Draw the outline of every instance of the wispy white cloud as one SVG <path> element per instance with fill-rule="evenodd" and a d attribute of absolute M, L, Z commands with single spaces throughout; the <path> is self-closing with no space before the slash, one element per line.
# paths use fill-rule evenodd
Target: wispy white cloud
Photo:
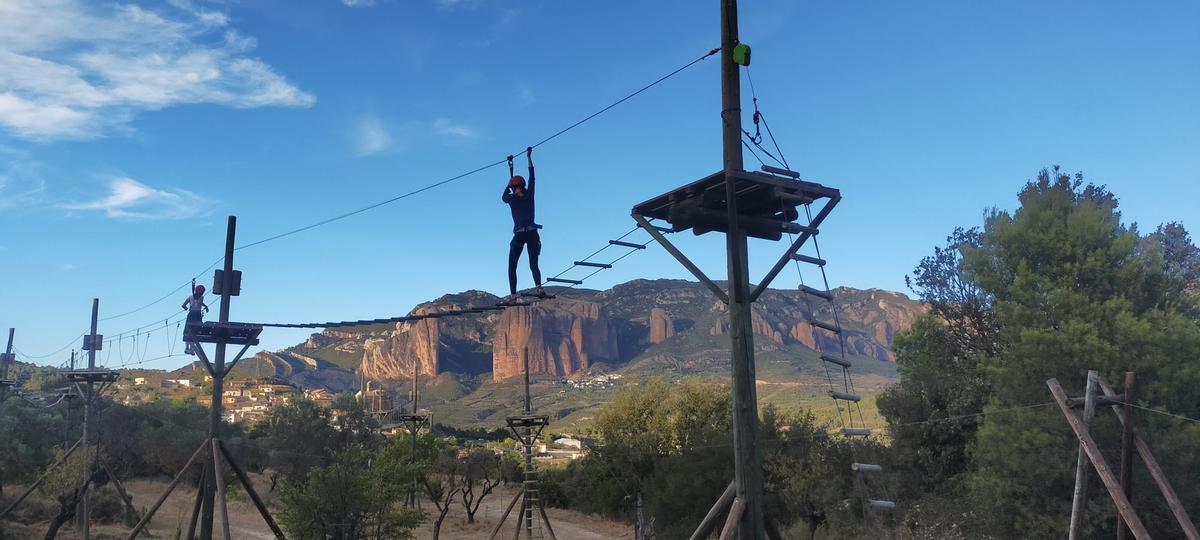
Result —
<path fill-rule="evenodd" d="M 160 10 L 149 10 L 130 4 L 89 3 L 78 0 L 8 0 L 0 3 L 0 126 L 29 139 L 88 138 L 101 135 L 111 128 L 123 126 L 139 113 L 182 104 L 210 103 L 240 108 L 271 106 L 309 107 L 316 98 L 298 88 L 262 60 L 249 55 L 256 46 L 255 40 L 229 27 L 229 18 L 223 13 L 199 8 L 187 0 L 172 0 Z"/>
<path fill-rule="evenodd" d="M 464 124 L 458 123 L 446 118 L 439 118 L 434 121 L 432 125 L 433 132 L 437 135 L 461 139 L 469 139 L 474 138 L 478 135 L 475 129 Z"/>
<path fill-rule="evenodd" d="M 76 269 L 76 265 L 69 263 L 62 263 L 58 265 L 58 269 L 63 272 L 68 272 L 72 271 Z"/>
<path fill-rule="evenodd" d="M 110 218 L 127 219 L 186 219 L 208 214 L 211 201 L 187 190 L 177 189 L 160 189 L 152 187 L 127 177 L 118 177 L 109 182 L 109 194 L 95 201 L 63 205 L 65 209 L 79 211 L 100 211 Z"/>
<path fill-rule="evenodd" d="M 353 130 L 352 136 L 356 153 L 361 156 L 376 154 L 389 148 L 392 143 L 392 137 L 378 116 L 371 114 L 360 119 Z"/>
<path fill-rule="evenodd" d="M 344 5 L 350 7 L 366 7 L 375 5 L 375 0 L 341 0 Z"/>
<path fill-rule="evenodd" d="M 44 201 L 47 189 L 44 177 L 43 164 L 32 158 L 27 151 L 0 145 L 0 209 L 10 209 L 14 208 L 29 209 L 41 206 Z"/>

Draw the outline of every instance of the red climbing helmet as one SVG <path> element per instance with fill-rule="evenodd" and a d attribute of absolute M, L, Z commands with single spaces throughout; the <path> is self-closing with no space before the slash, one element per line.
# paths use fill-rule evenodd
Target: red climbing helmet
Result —
<path fill-rule="evenodd" d="M 525 180 L 522 176 L 518 175 L 513 175 L 510 180 L 507 187 L 512 188 L 520 187 L 522 190 L 525 186 Z"/>
<path fill-rule="evenodd" d="M 206 288 L 202 285 L 196 285 L 194 289 L 194 294 L 197 295 L 202 295 L 206 292 Z"/>

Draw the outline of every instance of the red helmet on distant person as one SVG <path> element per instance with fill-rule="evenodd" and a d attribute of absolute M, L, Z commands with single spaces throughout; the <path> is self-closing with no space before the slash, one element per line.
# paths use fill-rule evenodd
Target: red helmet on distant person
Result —
<path fill-rule="evenodd" d="M 512 188 L 520 187 L 520 188 L 524 189 L 525 185 L 525 178 L 519 175 L 514 175 L 510 180 L 507 187 Z"/>
<path fill-rule="evenodd" d="M 206 292 L 206 288 L 202 285 L 197 285 L 194 290 L 194 294 L 198 295 L 202 295 Z"/>

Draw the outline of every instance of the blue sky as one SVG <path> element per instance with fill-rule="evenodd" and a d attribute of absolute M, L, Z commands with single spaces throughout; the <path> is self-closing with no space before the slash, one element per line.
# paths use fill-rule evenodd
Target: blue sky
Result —
<path fill-rule="evenodd" d="M 221 256 L 226 215 L 238 214 L 241 245 L 388 198 L 490 162 L 549 135 L 717 46 L 717 1 L 591 2 L 469 0 L 84 2 L 72 0 L 11 0 L 0 3 L 0 314 L 0 327 L 16 326 L 21 359 L 50 354 L 86 329 L 91 297 L 101 297 L 101 317 L 123 313 L 161 297 Z M 979 224 L 985 207 L 1011 208 L 1021 184 L 1054 163 L 1109 186 L 1120 198 L 1125 217 L 1146 227 L 1177 219 L 1196 232 L 1200 181 L 1200 5 L 1184 2 L 824 3 L 783 1 L 742 2 L 741 38 L 754 47 L 752 73 L 761 105 L 792 166 L 807 178 L 840 188 L 845 198 L 820 235 L 834 285 L 904 290 L 903 276 L 955 226 Z M 511 222 L 498 197 L 508 172 L 499 167 L 332 224 L 237 252 L 244 288 L 233 309 L 234 320 L 282 322 L 374 318 L 403 314 L 418 302 L 463 289 L 506 290 L 505 262 Z M 710 58 L 537 150 L 544 272 L 552 275 L 631 227 L 631 205 L 720 168 L 718 63 Z M 601 289 L 633 278 L 688 277 L 669 255 L 653 246 L 587 282 Z M 167 355 L 169 332 L 111 343 L 101 357 L 113 366 Z M 183 291 L 152 307 L 100 324 L 106 337 L 177 315 Z M 709 235 L 678 240 L 714 278 L 724 275 L 723 239 Z M 751 264 L 760 275 L 784 245 L 754 243 Z M 305 333 L 268 330 L 264 347 L 294 345 Z M 171 368 L 186 361 L 174 356 L 143 365 Z M 795 287 L 798 277 L 789 270 L 774 285 Z M 36 361 L 61 364 L 65 351 Z"/>

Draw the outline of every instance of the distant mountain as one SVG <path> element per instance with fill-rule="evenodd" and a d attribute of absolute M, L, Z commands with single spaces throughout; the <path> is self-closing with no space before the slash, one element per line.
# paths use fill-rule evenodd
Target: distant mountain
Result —
<path fill-rule="evenodd" d="M 277 376 L 307 387 L 321 386 L 337 392 L 356 388 L 360 377 L 391 387 L 411 378 L 414 368 L 427 380 L 446 373 L 439 380 L 501 382 L 521 374 L 522 351 L 527 351 L 531 374 L 547 377 L 579 379 L 606 372 L 660 372 L 728 374 L 727 308 L 698 283 L 679 280 L 634 280 L 604 291 L 572 289 L 532 306 L 408 323 L 332 329 L 311 335 L 304 343 L 275 352 L 264 352 L 238 366 L 240 375 Z M 906 328 L 927 308 L 902 294 L 888 291 L 839 288 L 833 291 L 848 352 L 861 370 L 886 376 L 893 372 L 891 345 L 894 334 Z M 808 298 L 797 290 L 769 290 L 753 305 L 753 330 L 756 335 L 756 351 L 761 363 L 771 359 L 812 363 L 817 346 L 827 351 L 837 347 L 836 338 L 807 324 L 810 299 L 818 320 L 832 321 L 834 316 L 826 302 Z M 422 314 L 492 304 L 500 299 L 483 291 L 467 291 L 418 305 L 411 314 Z"/>

